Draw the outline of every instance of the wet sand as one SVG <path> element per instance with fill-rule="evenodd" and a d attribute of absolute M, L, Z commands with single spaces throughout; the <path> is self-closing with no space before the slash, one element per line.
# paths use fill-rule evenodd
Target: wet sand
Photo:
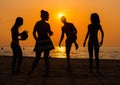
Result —
<path fill-rule="evenodd" d="M 89 59 L 71 59 L 71 70 L 68 70 L 67 68 L 67 64 L 66 59 L 56 59 L 50 58 L 50 70 L 48 76 L 46 76 L 44 75 L 45 71 L 44 62 L 43 58 L 40 60 L 38 66 L 35 71 L 32 75 L 28 75 L 29 70 L 30 71 L 32 63 L 34 59 L 35 58 L 31 58 L 25 57 L 24 56 L 21 68 L 24 73 L 21 73 L 16 75 L 12 75 L 11 72 L 11 65 L 12 57 L 10 56 L 0 56 L 0 85 L 120 85 L 120 60 L 109 60 L 101 59 L 100 62 L 100 74 L 96 73 L 95 66 L 95 61 L 94 64 L 94 68 L 93 73 L 89 73 L 88 60 Z"/>

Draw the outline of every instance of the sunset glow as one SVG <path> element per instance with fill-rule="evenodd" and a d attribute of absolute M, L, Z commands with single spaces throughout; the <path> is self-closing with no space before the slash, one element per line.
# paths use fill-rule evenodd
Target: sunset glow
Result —
<path fill-rule="evenodd" d="M 10 46 L 11 40 L 11 28 L 13 25 L 15 21 L 16 17 L 21 16 L 19 17 L 23 17 L 24 22 L 19 31 L 28 30 L 29 37 L 28 38 L 26 41 L 22 41 L 19 43 L 23 46 L 34 46 L 35 42 L 35 41 L 32 34 L 34 26 L 37 21 L 41 20 L 40 16 L 40 12 L 42 9 L 48 11 L 50 16 L 49 15 L 49 20 L 47 21 L 50 25 L 53 32 L 53 36 L 51 36 L 51 38 L 55 46 L 58 46 L 60 35 L 61 37 L 61 28 L 63 25 L 64 24 L 60 21 L 60 17 L 63 16 L 65 16 L 68 22 L 70 22 L 74 24 L 78 32 L 77 33 L 77 41 L 79 44 L 79 46 L 82 46 L 85 36 L 87 32 L 88 26 L 91 22 L 90 21 L 90 17 L 91 13 L 98 13 L 100 18 L 100 24 L 101 24 L 105 34 L 103 47 L 104 46 L 120 46 L 120 36 L 119 38 L 120 26 L 119 24 L 120 20 L 120 11 L 118 11 L 120 8 L 120 4 L 119 6 L 120 0 L 34 0 L 36 1 L 30 0 L 1 0 L 0 3 L 0 8 L 1 12 L 0 17 L 0 46 Z M 63 42 L 61 45 L 63 46 L 66 44 Z M 64 38 L 64 41 L 65 41 L 66 38 Z"/>
<path fill-rule="evenodd" d="M 58 47 L 58 50 L 61 51 L 65 51 L 65 47 Z"/>
<path fill-rule="evenodd" d="M 65 15 L 63 13 L 59 13 L 61 14 L 58 14 L 58 17 L 59 19 L 63 16 Z"/>

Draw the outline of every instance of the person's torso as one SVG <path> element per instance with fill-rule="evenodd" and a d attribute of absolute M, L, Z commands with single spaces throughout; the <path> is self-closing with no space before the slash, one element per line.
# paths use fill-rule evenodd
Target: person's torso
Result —
<path fill-rule="evenodd" d="M 71 37 L 76 35 L 74 33 L 75 29 L 72 23 L 69 23 L 65 24 L 62 28 L 62 29 L 66 35 L 68 37 L 66 38 L 71 38 Z"/>
<path fill-rule="evenodd" d="M 90 36 L 89 37 L 89 42 L 96 43 L 98 43 L 98 31 L 100 27 L 99 23 L 98 25 L 94 25 L 90 24 L 88 28 Z"/>
<path fill-rule="evenodd" d="M 12 39 L 12 41 L 18 41 L 18 39 L 19 33 L 18 28 L 13 27 L 11 31 Z"/>
<path fill-rule="evenodd" d="M 37 26 L 38 39 L 42 39 L 47 38 L 49 37 L 48 33 L 50 28 L 49 24 L 45 22 L 40 21 L 38 22 L 37 23 L 36 28 Z"/>

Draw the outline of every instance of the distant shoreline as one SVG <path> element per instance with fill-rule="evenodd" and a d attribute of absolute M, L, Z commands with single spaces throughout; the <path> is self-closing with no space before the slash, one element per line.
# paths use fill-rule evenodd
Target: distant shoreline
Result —
<path fill-rule="evenodd" d="M 107 59 L 116 60 L 120 60 L 120 47 L 103 47 L 100 49 L 99 58 L 102 59 Z M 85 47 L 79 47 L 78 51 L 77 49 L 76 51 L 74 47 L 73 46 L 71 51 L 70 55 L 71 53 L 71 58 L 84 59 L 88 59 L 89 55 L 88 56 L 88 51 L 87 47 L 83 48 Z M 61 47 L 60 49 L 57 45 L 57 47 L 55 47 L 55 49 L 50 52 L 50 56 L 53 58 L 66 58 L 65 49 L 65 47 Z M 28 57 L 35 57 L 35 52 L 33 52 L 33 48 L 35 47 L 22 47 L 23 56 Z M 10 47 L 3 47 L 0 51 L 0 56 L 12 56 L 12 51 Z"/>

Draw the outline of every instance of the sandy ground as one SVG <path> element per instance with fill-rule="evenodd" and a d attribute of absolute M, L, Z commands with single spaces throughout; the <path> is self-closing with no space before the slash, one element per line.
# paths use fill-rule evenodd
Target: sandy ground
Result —
<path fill-rule="evenodd" d="M 28 75 L 29 70 L 30 71 L 32 63 L 34 59 L 35 58 L 30 58 L 24 57 L 23 60 L 21 68 L 24 73 L 19 74 L 15 75 L 12 75 L 11 72 L 11 65 L 12 57 L 8 56 L 0 56 L 0 85 L 120 85 L 120 60 L 103 60 L 105 59 L 100 60 L 100 74 L 96 73 L 95 66 L 95 61 L 94 64 L 94 68 L 93 73 L 89 73 L 88 60 L 89 59 L 71 59 L 71 63 L 72 67 L 71 70 L 66 69 L 67 65 L 66 59 L 56 59 L 50 58 L 50 70 L 48 76 L 44 76 L 45 69 L 44 65 L 44 61 L 42 58 L 39 62 L 39 64 L 35 71 L 32 75 Z"/>

